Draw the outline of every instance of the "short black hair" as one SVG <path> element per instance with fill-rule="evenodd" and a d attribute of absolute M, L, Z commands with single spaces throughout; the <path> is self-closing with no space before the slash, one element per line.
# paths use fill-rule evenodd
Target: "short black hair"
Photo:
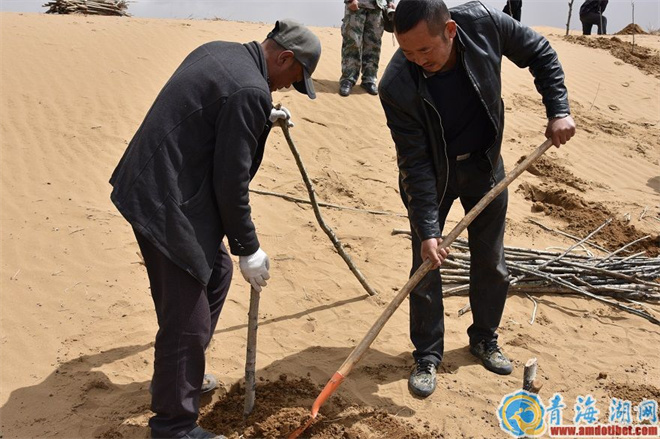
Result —
<path fill-rule="evenodd" d="M 451 17 L 448 9 L 443 0 L 401 0 L 396 7 L 394 15 L 394 26 L 395 32 L 402 34 L 412 29 L 421 21 L 426 21 L 431 33 L 436 35 L 442 33 L 445 24 Z"/>

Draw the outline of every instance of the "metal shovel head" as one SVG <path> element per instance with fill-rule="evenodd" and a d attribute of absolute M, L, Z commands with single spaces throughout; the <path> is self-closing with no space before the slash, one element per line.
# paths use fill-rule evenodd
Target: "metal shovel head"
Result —
<path fill-rule="evenodd" d="M 320 408 L 339 386 L 343 381 L 345 377 L 340 372 L 335 372 L 322 391 L 316 399 L 313 404 L 310 417 L 307 421 L 288 436 L 288 439 L 295 439 L 315 421 Z"/>

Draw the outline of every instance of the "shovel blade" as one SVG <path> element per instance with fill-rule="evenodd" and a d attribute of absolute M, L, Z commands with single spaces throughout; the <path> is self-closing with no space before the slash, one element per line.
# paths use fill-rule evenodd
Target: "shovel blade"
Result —
<path fill-rule="evenodd" d="M 336 371 L 314 402 L 312 408 L 310 418 L 302 425 L 291 433 L 288 437 L 288 439 L 295 439 L 301 435 L 315 420 L 321 406 L 334 392 L 344 380 L 344 376 Z"/>

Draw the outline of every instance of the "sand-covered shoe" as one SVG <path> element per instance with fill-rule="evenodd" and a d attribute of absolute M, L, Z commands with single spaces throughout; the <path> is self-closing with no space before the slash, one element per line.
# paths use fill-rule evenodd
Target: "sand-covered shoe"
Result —
<path fill-rule="evenodd" d="M 197 425 L 196 427 L 184 435 L 182 439 L 228 439 L 222 435 L 218 435 L 208 431 Z"/>
<path fill-rule="evenodd" d="M 470 345 L 470 352 L 475 356 L 481 360 L 485 368 L 495 373 L 502 375 L 508 375 L 512 373 L 513 367 L 509 359 L 503 353 L 495 340 L 488 341 L 483 340 L 475 345 Z"/>
<path fill-rule="evenodd" d="M 432 362 L 422 359 L 417 361 L 410 375 L 408 382 L 409 391 L 415 395 L 422 397 L 427 397 L 433 393 L 436 387 L 436 367 Z"/>

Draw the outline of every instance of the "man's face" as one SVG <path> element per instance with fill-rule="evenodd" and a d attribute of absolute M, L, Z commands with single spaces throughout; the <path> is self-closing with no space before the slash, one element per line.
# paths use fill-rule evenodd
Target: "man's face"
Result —
<path fill-rule="evenodd" d="M 298 82 L 304 80 L 303 71 L 303 67 L 301 63 L 296 60 L 293 56 L 281 56 L 286 52 L 282 52 L 278 58 L 276 71 L 269 77 L 270 83 L 270 88 L 271 92 L 279 90 L 283 88 L 289 88 L 294 82 Z"/>
<path fill-rule="evenodd" d="M 418 65 L 428 72 L 433 73 L 453 67 L 455 60 L 455 56 L 453 52 L 453 40 L 456 34 L 456 24 L 451 19 L 443 26 L 443 30 L 439 35 L 434 35 L 430 32 L 427 22 L 423 20 L 410 30 L 401 34 L 397 33 L 395 34 L 400 47 L 408 60 Z"/>

